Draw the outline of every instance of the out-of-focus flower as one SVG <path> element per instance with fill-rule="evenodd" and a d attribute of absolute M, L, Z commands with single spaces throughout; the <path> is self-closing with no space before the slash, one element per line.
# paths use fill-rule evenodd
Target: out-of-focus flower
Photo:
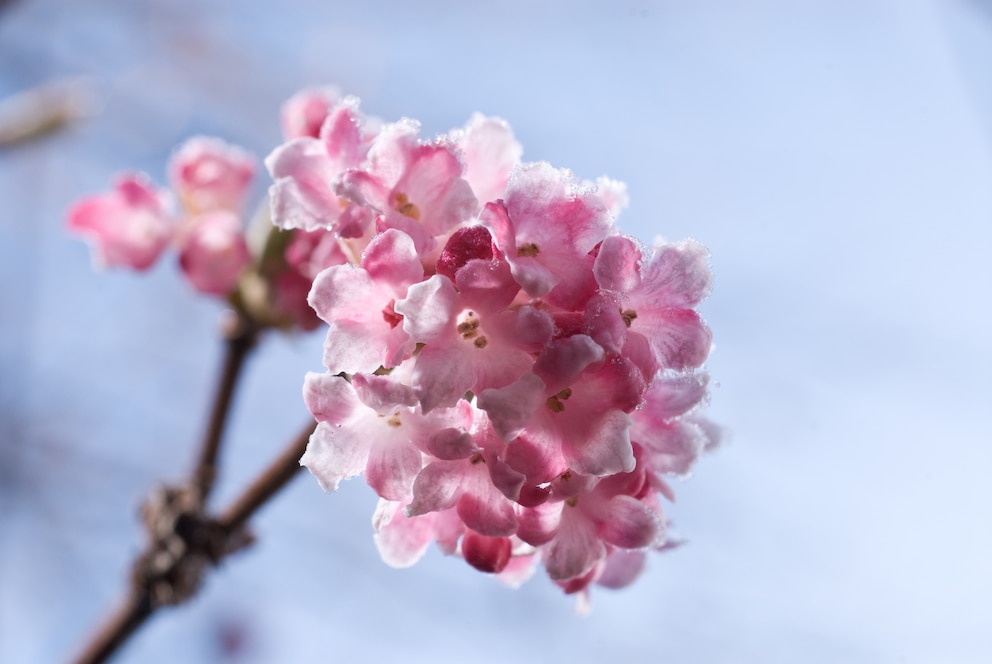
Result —
<path fill-rule="evenodd" d="M 168 166 L 169 181 L 186 210 L 192 215 L 218 210 L 227 210 L 238 214 L 242 212 L 246 196 L 255 172 L 255 159 L 242 148 L 215 138 L 199 136 L 187 140 L 173 155 Z"/>
<path fill-rule="evenodd" d="M 337 88 L 330 86 L 305 88 L 295 94 L 283 104 L 280 118 L 284 137 L 288 140 L 303 137 L 317 138 L 330 110 L 343 98 Z"/>
<path fill-rule="evenodd" d="M 190 220 L 188 230 L 180 235 L 180 265 L 189 282 L 200 292 L 217 295 L 226 295 L 232 291 L 243 272 L 252 261 L 237 215 L 225 210 L 216 210 L 199 215 Z"/>
<path fill-rule="evenodd" d="M 76 203 L 69 211 L 67 225 L 69 230 L 81 234 L 93 243 L 97 263 L 104 267 L 127 267 L 138 270 L 145 270 L 154 264 L 171 239 L 175 226 L 167 208 L 167 193 L 155 189 L 146 176 L 137 174 L 120 177 L 111 192 L 87 197 Z"/>

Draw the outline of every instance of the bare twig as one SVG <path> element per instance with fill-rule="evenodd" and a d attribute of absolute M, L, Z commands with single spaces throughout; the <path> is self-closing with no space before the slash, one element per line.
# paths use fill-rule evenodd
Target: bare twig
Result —
<path fill-rule="evenodd" d="M 93 635 L 74 662 L 78 664 L 97 664 L 110 658 L 143 623 L 160 608 L 185 602 L 195 594 L 209 570 L 227 556 L 251 543 L 252 538 L 245 526 L 254 513 L 280 491 L 300 470 L 299 460 L 316 425 L 310 422 L 269 466 L 217 517 L 209 517 L 204 513 L 197 487 L 164 487 L 153 493 L 143 508 L 143 517 L 150 537 L 145 551 L 135 562 L 126 599 Z"/>
<path fill-rule="evenodd" d="M 224 337 L 226 342 L 225 359 L 205 435 L 200 448 L 194 473 L 193 480 L 201 505 L 205 504 L 214 485 L 217 474 L 217 461 L 223 434 L 235 388 L 246 358 L 258 339 L 259 327 L 244 314 L 230 312 L 229 319 L 224 322 Z"/>
<path fill-rule="evenodd" d="M 253 514 L 258 509 L 289 482 L 301 469 L 299 461 L 305 451 L 310 437 L 317 424 L 311 421 L 284 450 L 282 454 L 270 464 L 238 498 L 218 516 L 217 521 L 227 532 L 232 533 L 244 525 Z"/>

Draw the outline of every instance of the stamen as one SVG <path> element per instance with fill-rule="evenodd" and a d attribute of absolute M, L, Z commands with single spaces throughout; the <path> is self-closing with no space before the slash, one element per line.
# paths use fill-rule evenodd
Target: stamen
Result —
<path fill-rule="evenodd" d="M 540 249 L 538 245 L 534 243 L 526 243 L 519 246 L 517 250 L 517 257 L 535 257 L 540 253 Z"/>
<path fill-rule="evenodd" d="M 400 213 L 415 220 L 420 220 L 420 212 L 418 207 L 413 203 L 409 199 L 405 193 L 398 192 L 393 195 L 395 203 L 395 209 Z"/>

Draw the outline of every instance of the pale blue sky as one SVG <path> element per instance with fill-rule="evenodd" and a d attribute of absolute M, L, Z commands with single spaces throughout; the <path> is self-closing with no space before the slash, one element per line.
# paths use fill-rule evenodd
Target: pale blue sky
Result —
<path fill-rule="evenodd" d="M 642 239 L 694 237 L 710 247 L 717 284 L 702 311 L 714 330 L 712 416 L 732 430 L 732 441 L 676 486 L 679 502 L 670 510 L 688 546 L 652 558 L 643 579 L 625 592 L 595 591 L 593 615 L 577 619 L 570 601 L 540 577 L 514 592 L 434 550 L 412 570 L 391 570 L 377 560 L 371 537 L 372 492 L 357 480 L 328 496 L 303 476 L 257 519 L 258 547 L 224 566 L 193 605 L 159 615 L 123 652 L 120 662 L 215 662 L 217 627 L 234 622 L 250 630 L 243 662 L 610 660 L 692 662 L 988 662 L 992 656 L 992 523 L 992 423 L 992 266 L 992 8 L 978 1 L 548 2 L 459 3 L 451 2 L 139 2 L 24 0 L 0 11 L 0 96 L 61 75 L 85 75 L 101 101 L 102 113 L 59 136 L 0 155 L 0 275 L 0 466 L 0 662 L 63 660 L 124 588 L 124 569 L 140 544 L 134 506 L 153 483 L 184 472 L 203 423 L 220 347 L 213 335 L 219 308 L 191 296 L 171 264 L 144 275 L 91 272 L 86 246 L 63 233 L 61 216 L 72 199 L 103 187 L 116 172 L 141 167 L 161 181 L 171 147 L 192 133 L 213 133 L 264 155 L 278 141 L 277 106 L 300 85 L 330 82 L 362 98 L 365 111 L 385 118 L 418 117 L 429 135 L 460 125 L 476 110 L 508 119 L 531 159 L 628 182 L 631 203 L 619 225 Z M 317 337 L 269 340 L 249 367 L 234 415 L 219 499 L 230 497 L 307 416 L 299 395 L 303 372 L 321 368 Z"/>

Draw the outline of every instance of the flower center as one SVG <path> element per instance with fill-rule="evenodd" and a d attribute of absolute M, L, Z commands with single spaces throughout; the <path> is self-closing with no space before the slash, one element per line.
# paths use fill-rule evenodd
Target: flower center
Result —
<path fill-rule="evenodd" d="M 564 402 L 568 400 L 572 394 L 572 388 L 567 388 L 554 395 L 553 395 L 546 400 L 546 406 L 552 413 L 559 413 L 565 411 L 565 404 Z"/>
<path fill-rule="evenodd" d="M 630 328 L 633 320 L 637 318 L 637 314 L 635 310 L 631 309 L 621 310 L 621 317 L 626 327 Z"/>
<path fill-rule="evenodd" d="M 399 213 L 416 220 L 420 220 L 420 210 L 415 204 L 411 202 L 405 193 L 398 192 L 393 195 L 394 201 L 394 207 Z"/>
<path fill-rule="evenodd" d="M 540 253 L 540 249 L 538 245 L 534 243 L 526 243 L 519 246 L 517 250 L 517 257 L 535 257 Z"/>
<path fill-rule="evenodd" d="M 485 348 L 488 344 L 487 338 L 482 334 L 481 323 L 474 311 L 469 310 L 463 313 L 460 317 L 456 329 L 461 338 L 467 341 L 472 340 L 474 346 L 480 349 Z"/>

